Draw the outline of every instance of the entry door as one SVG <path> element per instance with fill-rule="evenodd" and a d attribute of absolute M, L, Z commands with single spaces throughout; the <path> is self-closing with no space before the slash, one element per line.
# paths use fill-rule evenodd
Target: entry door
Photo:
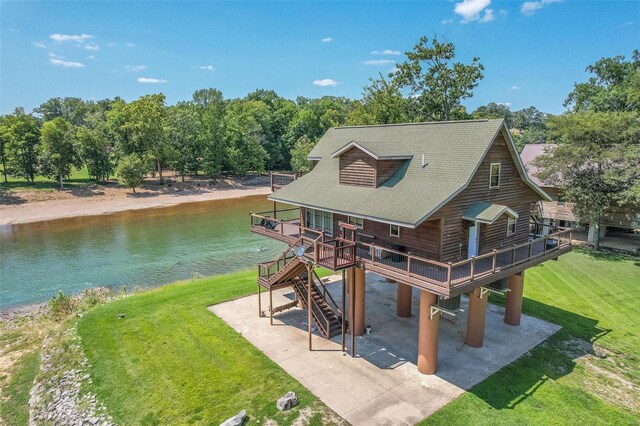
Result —
<path fill-rule="evenodd" d="M 479 231 L 480 225 L 475 221 L 469 228 L 468 252 L 468 257 L 470 258 L 478 255 Z"/>

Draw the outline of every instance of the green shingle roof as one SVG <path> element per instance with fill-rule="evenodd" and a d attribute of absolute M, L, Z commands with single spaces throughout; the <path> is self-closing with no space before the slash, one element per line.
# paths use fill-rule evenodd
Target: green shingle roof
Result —
<path fill-rule="evenodd" d="M 507 214 L 514 218 L 518 218 L 518 214 L 506 206 L 502 205 L 483 202 L 475 202 L 463 212 L 462 219 L 481 222 L 481 223 L 492 224 L 504 214 Z"/>
<path fill-rule="evenodd" d="M 376 220 L 414 228 L 433 214 L 449 200 L 466 187 L 501 128 L 509 134 L 501 119 L 389 125 L 339 127 L 329 129 L 309 154 L 309 158 L 320 160 L 312 171 L 270 195 L 270 200 Z M 411 160 L 405 160 L 394 176 L 376 188 L 341 185 L 339 181 L 339 158 L 332 155 L 354 141 L 365 144 L 372 152 L 399 153 L 412 156 Z M 543 197 L 547 196 L 527 176 L 513 145 L 512 152 L 523 177 Z M 422 165 L 423 153 L 426 165 Z"/>
<path fill-rule="evenodd" d="M 333 157 L 337 157 L 352 148 L 355 147 L 363 151 L 377 160 L 394 159 L 411 159 L 412 153 L 400 144 L 393 140 L 383 141 L 356 141 L 354 140 L 341 147 L 330 156 Z"/>

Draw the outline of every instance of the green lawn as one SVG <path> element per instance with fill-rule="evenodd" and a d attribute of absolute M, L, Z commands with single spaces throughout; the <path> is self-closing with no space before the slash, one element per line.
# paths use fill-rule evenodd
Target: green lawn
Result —
<path fill-rule="evenodd" d="M 40 362 L 40 350 L 34 350 L 28 352 L 22 356 L 14 367 L 8 382 L 4 388 L 0 400 L 0 419 L 7 425 L 27 425 L 29 420 L 29 408 L 28 406 L 29 396 L 33 381 L 39 370 Z"/>
<path fill-rule="evenodd" d="M 77 326 L 88 358 L 96 393 L 116 422 L 123 424 L 218 423 L 240 410 L 247 409 L 253 421 L 264 422 L 268 417 L 282 424 L 290 424 L 297 413 L 283 415 L 275 410 L 274 401 L 289 389 L 301 395 L 302 405 L 326 413 L 326 408 L 309 392 L 207 309 L 209 305 L 255 292 L 255 273 L 245 272 L 163 287 L 101 306 L 85 315 Z M 525 313 L 562 325 L 562 329 L 541 345 L 481 383 L 424 421 L 425 424 L 637 424 L 640 413 L 640 334 L 637 329 L 640 311 L 637 295 L 640 291 L 640 259 L 631 257 L 576 250 L 556 262 L 551 261 L 527 271 L 524 307 Z M 492 303 L 502 303 L 501 297 L 492 296 Z M 319 413 L 311 423 L 322 423 Z M 118 313 L 126 313 L 126 319 L 117 319 Z M 605 353 L 604 360 L 593 354 Z"/>
<path fill-rule="evenodd" d="M 11 190 L 47 190 L 51 191 L 59 188 L 59 183 L 52 179 L 42 176 L 36 176 L 34 183 L 27 182 L 27 180 L 19 178 L 8 177 L 8 182 L 4 183 L 4 177 L 2 174 L 2 170 L 0 167 L 0 189 Z M 84 167 L 79 170 L 74 169 L 69 179 L 64 179 L 64 184 L 65 188 L 69 188 L 92 184 L 96 182 L 89 178 L 87 169 Z"/>
<path fill-rule="evenodd" d="M 640 424 L 640 304 L 637 297 L 640 292 L 640 258 L 575 250 L 556 262 L 550 261 L 526 272 L 524 309 L 525 313 L 562 325 L 562 330 L 519 360 L 496 373 L 427 419 L 423 424 L 492 424 L 536 424 L 614 424 L 621 425 Z M 594 347 L 596 352 L 606 354 L 606 359 L 601 359 L 593 355 Z M 492 295 L 491 302 L 501 303 L 501 299 Z"/>
<path fill-rule="evenodd" d="M 256 274 L 252 271 L 176 284 L 149 291 L 103 305 L 89 312 L 79 321 L 78 330 L 90 364 L 89 369 L 98 399 L 104 402 L 116 422 L 120 424 L 180 424 L 193 423 L 218 424 L 245 408 L 253 423 L 263 423 L 268 417 L 282 424 L 291 424 L 300 413 L 298 409 L 283 413 L 277 412 L 275 400 L 291 389 L 298 394 L 301 402 L 300 408 L 309 407 L 316 413 L 311 420 L 314 425 L 323 423 L 322 414 L 331 415 L 330 411 L 314 396 L 220 319 L 207 310 L 207 306 L 256 292 Z M 125 319 L 117 319 L 120 313 L 127 314 Z"/>

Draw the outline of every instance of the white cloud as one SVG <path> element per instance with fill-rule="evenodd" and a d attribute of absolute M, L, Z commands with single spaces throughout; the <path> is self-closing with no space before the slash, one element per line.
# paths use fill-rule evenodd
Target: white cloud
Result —
<path fill-rule="evenodd" d="M 147 83 L 152 84 L 165 83 L 169 82 L 167 80 L 154 78 L 141 77 L 136 80 L 140 83 L 147 84 Z"/>
<path fill-rule="evenodd" d="M 147 65 L 126 65 L 124 68 L 125 70 L 133 72 L 139 72 L 143 70 L 147 69 Z"/>
<path fill-rule="evenodd" d="M 33 45 L 38 48 L 47 48 L 47 47 L 43 42 L 37 41 L 32 43 L 34 44 Z"/>
<path fill-rule="evenodd" d="M 211 65 L 202 65 L 202 66 L 195 67 L 200 70 L 210 71 L 214 71 L 217 69 Z"/>
<path fill-rule="evenodd" d="M 445 19 L 441 21 L 441 24 L 445 25 L 450 24 L 453 22 L 453 19 Z"/>
<path fill-rule="evenodd" d="M 491 4 L 491 0 L 463 0 L 463 1 L 455 4 L 454 11 L 457 14 L 463 17 L 461 23 L 466 23 L 478 20 L 483 23 L 485 22 L 489 22 L 494 19 L 493 13 L 492 9 L 485 9 Z M 482 14 L 483 10 L 485 14 Z"/>
<path fill-rule="evenodd" d="M 632 21 L 628 21 L 624 23 L 615 27 L 617 29 L 618 29 L 626 27 L 633 26 L 634 24 L 634 22 Z"/>
<path fill-rule="evenodd" d="M 59 66 L 69 68 L 82 68 L 86 66 L 79 62 L 71 61 L 67 61 L 63 56 L 59 56 L 55 54 L 50 52 L 49 55 L 49 60 L 51 64 L 55 66 Z"/>
<path fill-rule="evenodd" d="M 95 37 L 93 35 L 85 34 L 73 35 L 54 33 L 49 36 L 50 39 L 56 42 L 60 43 L 64 42 L 71 41 L 79 43 L 83 43 Z"/>
<path fill-rule="evenodd" d="M 313 83 L 314 85 L 322 87 L 333 86 L 335 86 L 339 84 L 339 83 L 332 79 L 323 79 L 319 80 L 314 80 Z"/>
<path fill-rule="evenodd" d="M 400 51 L 396 50 L 387 49 L 383 50 L 375 50 L 370 52 L 370 54 L 375 55 L 393 55 L 397 56 L 401 54 Z"/>
<path fill-rule="evenodd" d="M 499 12 L 500 16 L 506 16 L 508 13 L 508 11 L 504 9 L 500 9 Z"/>
<path fill-rule="evenodd" d="M 511 90 L 517 90 L 521 89 L 517 86 L 515 85 L 511 87 Z"/>
<path fill-rule="evenodd" d="M 509 107 L 511 106 L 511 103 L 509 102 L 498 102 L 497 105 L 499 105 Z"/>
<path fill-rule="evenodd" d="M 326 37 L 320 40 L 322 41 L 320 42 L 325 43 L 329 43 L 333 41 L 333 38 L 331 37 Z"/>
<path fill-rule="evenodd" d="M 115 42 L 110 42 L 105 45 L 108 47 L 113 48 L 117 46 L 117 43 Z"/>
<path fill-rule="evenodd" d="M 95 59 L 97 58 L 93 55 L 90 55 L 85 58 L 89 59 Z"/>
<path fill-rule="evenodd" d="M 135 47 L 135 43 L 130 42 L 126 42 L 128 43 L 125 43 L 125 46 L 130 48 Z"/>
<path fill-rule="evenodd" d="M 92 43 L 84 45 L 84 49 L 93 51 L 97 51 L 101 49 L 99 47 L 98 45 L 94 43 Z"/>
<path fill-rule="evenodd" d="M 484 14 L 479 20 L 480 23 L 485 23 L 493 21 L 495 18 L 493 14 L 493 10 L 491 9 L 486 9 Z"/>
<path fill-rule="evenodd" d="M 537 1 L 529 1 L 525 2 L 521 5 L 520 12 L 526 15 L 532 15 L 538 10 L 542 9 L 546 5 L 560 2 L 562 0 L 541 0 Z"/>
<path fill-rule="evenodd" d="M 383 65 L 394 64 L 397 62 L 394 60 L 384 59 L 381 59 L 377 60 L 370 60 L 364 61 L 364 64 L 367 65 Z"/>

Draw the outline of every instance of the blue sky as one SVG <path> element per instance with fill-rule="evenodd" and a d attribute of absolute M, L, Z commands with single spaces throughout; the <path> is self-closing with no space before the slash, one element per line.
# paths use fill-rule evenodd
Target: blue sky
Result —
<path fill-rule="evenodd" d="M 284 97 L 334 95 L 358 98 L 369 77 L 388 72 L 422 35 L 441 34 L 456 45 L 458 58 L 465 62 L 478 55 L 485 67 L 485 77 L 466 104 L 468 110 L 489 102 L 509 103 L 513 110 L 533 105 L 546 112 L 559 113 L 564 110 L 562 104 L 574 82 L 586 80 L 585 67 L 602 57 L 622 54 L 629 57 L 633 49 L 640 47 L 640 1 L 562 1 L 552 0 L 514 1 L 469 0 L 434 2 L 72 2 L 1 1 L 0 6 L 0 113 L 7 113 L 22 105 L 29 111 L 52 96 L 75 96 L 87 99 L 112 98 L 117 95 L 129 101 L 148 93 L 165 92 L 169 103 L 190 99 L 194 89 L 218 87 L 227 98 L 240 97 L 257 88 L 273 89 Z"/>

